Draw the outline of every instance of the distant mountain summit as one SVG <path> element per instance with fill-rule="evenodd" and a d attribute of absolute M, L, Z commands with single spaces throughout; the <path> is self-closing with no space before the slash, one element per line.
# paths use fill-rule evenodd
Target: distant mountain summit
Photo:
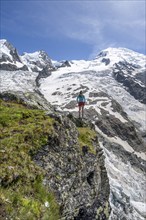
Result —
<path fill-rule="evenodd" d="M 21 70 L 28 70 L 27 66 L 23 63 L 16 49 L 17 48 L 14 48 L 12 44 L 10 44 L 7 40 L 3 39 L 4 40 L 0 40 L 0 65 L 2 70 L 7 70 L 12 71 L 20 69 Z"/>
<path fill-rule="evenodd" d="M 49 72 L 48 76 L 50 74 L 50 70 L 53 70 L 54 68 L 54 67 L 49 57 L 46 52 L 42 51 L 38 51 L 33 53 L 24 53 L 21 57 L 18 53 L 16 48 L 6 40 L 2 39 L 4 40 L 0 40 L 0 49 L 1 47 L 0 56 L 0 61 L 1 69 L 4 70 L 14 71 L 15 70 L 27 70 L 31 72 L 41 72 L 45 71 L 45 73 Z"/>
<path fill-rule="evenodd" d="M 141 54 L 129 49 L 120 47 L 118 48 L 114 48 L 110 47 L 106 49 L 101 51 L 95 58 L 95 60 L 100 60 L 100 62 L 103 58 L 110 59 L 111 65 L 112 65 L 119 62 L 126 61 L 130 63 L 132 63 L 136 65 L 137 67 L 137 63 L 141 66 L 145 65 L 145 55 Z"/>
<path fill-rule="evenodd" d="M 146 104 L 146 58 L 144 55 L 125 48 L 107 48 L 107 49 L 100 52 L 96 57 L 94 62 L 97 62 L 97 65 L 100 65 L 100 63 L 104 63 L 107 68 L 112 68 L 113 75 L 116 80 L 124 86 L 127 91 L 133 96 L 141 102 Z"/>
<path fill-rule="evenodd" d="M 37 51 L 33 53 L 24 53 L 21 57 L 21 58 L 23 62 L 29 69 L 31 71 L 37 72 L 42 71 L 43 68 L 47 66 L 49 70 L 50 69 L 51 70 L 55 67 L 52 64 L 51 60 L 45 51 Z"/>
<path fill-rule="evenodd" d="M 129 93 L 141 102 L 146 104 L 146 59 L 144 55 L 133 51 L 126 48 L 108 48 L 102 51 L 96 56 L 94 60 L 88 61 L 69 61 L 65 60 L 61 61 L 53 61 L 48 55 L 45 51 L 40 50 L 33 53 L 24 53 L 21 57 L 18 53 L 16 48 L 6 40 L 4 39 L 0 41 L 0 49 L 1 47 L 0 56 L 0 62 L 1 70 L 9 70 L 7 71 L 21 70 L 40 73 L 37 78 L 38 86 L 40 78 L 44 78 L 50 76 L 51 72 L 56 70 L 59 68 L 70 67 L 70 68 L 76 65 L 77 69 L 78 67 L 84 65 L 89 65 L 89 68 L 93 68 L 99 71 L 102 70 L 108 71 L 112 71 L 113 76 L 118 82 L 122 84 Z"/>

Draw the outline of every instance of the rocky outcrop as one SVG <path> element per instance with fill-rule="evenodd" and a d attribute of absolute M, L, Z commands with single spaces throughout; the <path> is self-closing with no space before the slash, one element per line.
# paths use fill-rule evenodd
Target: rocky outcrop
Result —
<path fill-rule="evenodd" d="M 17 103 L 22 103 L 22 104 L 32 108 L 37 108 L 41 109 L 46 110 L 49 112 L 51 112 L 53 111 L 53 107 L 51 106 L 40 92 L 39 90 L 35 90 L 34 92 L 26 92 L 18 91 L 20 92 L 9 91 L 0 93 L 0 99 L 4 100 L 5 101 L 13 101 Z"/>
<path fill-rule="evenodd" d="M 71 66 L 68 60 L 64 61 L 62 61 L 61 64 L 60 68 L 61 67 L 70 67 Z"/>
<path fill-rule="evenodd" d="M 123 85 L 126 89 L 134 98 L 139 100 L 142 103 L 146 104 L 146 95 L 145 97 L 146 92 L 146 88 L 145 86 L 146 80 L 145 78 L 146 72 L 144 71 L 141 72 L 141 70 L 138 71 L 138 67 L 133 66 L 133 65 L 126 62 L 126 61 L 124 62 L 120 62 L 116 64 L 115 63 L 115 67 L 113 71 L 113 75 L 117 81 L 123 84 Z M 136 71 L 138 72 L 134 75 L 132 75 L 132 71 L 133 72 Z"/>
<path fill-rule="evenodd" d="M 58 69 L 59 68 L 66 67 L 70 67 L 71 65 L 69 61 L 67 60 L 63 61 L 65 60 L 57 62 L 54 62 L 54 66 Z"/>
<path fill-rule="evenodd" d="M 99 146 L 97 136 L 92 140 L 95 149 L 95 153 L 91 153 L 88 146 L 84 146 L 80 145 L 78 139 L 79 133 L 77 130 L 75 123 L 81 126 L 89 126 L 78 122 L 80 121 L 74 119 L 75 124 L 68 118 L 55 116 L 56 122 L 54 125 L 54 136 L 48 136 L 48 144 L 43 147 L 39 151 L 34 157 L 34 161 L 45 170 L 47 174 L 44 180 L 44 184 L 49 186 L 54 192 L 60 205 L 61 217 L 62 220 L 94 220 L 103 219 L 105 220 L 109 218 L 110 211 L 110 207 L 108 202 L 109 196 L 109 184 L 107 175 L 106 170 L 104 164 L 104 159 L 102 150 Z"/>
<path fill-rule="evenodd" d="M 51 75 L 51 72 L 55 70 L 55 69 L 54 65 L 53 65 L 51 60 L 48 55 L 45 51 L 36 51 L 38 52 L 30 53 L 24 53 L 21 57 L 23 61 L 28 67 L 30 71 L 37 72 L 39 73 L 36 79 L 36 83 L 39 88 L 40 85 L 39 81 L 41 78 L 45 78 Z"/>
<path fill-rule="evenodd" d="M 111 138 L 114 137 L 118 137 L 122 140 L 127 142 L 131 147 L 132 145 L 133 150 L 141 152 L 141 151 L 144 152 L 145 150 L 145 144 L 141 135 L 137 132 L 133 123 L 128 119 L 127 115 L 123 110 L 121 106 L 115 100 L 111 99 L 111 106 L 114 113 L 115 111 L 115 115 L 111 115 L 104 107 L 110 103 L 105 101 L 101 105 L 100 109 L 100 113 L 99 113 L 91 107 L 87 109 L 85 109 L 85 113 L 86 117 L 87 118 L 92 121 L 93 119 L 95 124 L 104 134 Z M 90 92 L 89 97 L 100 97 L 100 93 L 91 93 Z M 122 116 L 123 122 L 119 119 L 121 118 L 115 117 L 117 112 L 119 114 Z M 103 97 L 110 97 L 105 94 L 106 93 L 101 93 L 102 98 Z M 94 104 L 93 103 L 93 101 L 91 101 L 90 100 L 90 104 Z M 96 103 L 99 101 L 97 100 L 94 101 Z"/>
<path fill-rule="evenodd" d="M 0 98 L 7 102 L 9 101 L 17 103 L 21 103 L 28 106 L 28 108 L 39 108 L 47 110 L 47 115 L 54 119 L 53 130 L 48 137 L 47 144 L 41 147 L 39 151 L 33 156 L 33 161 L 45 171 L 46 175 L 43 181 L 45 186 L 52 190 L 60 206 L 60 210 L 61 220 L 105 220 L 109 219 L 111 209 L 109 203 L 109 197 L 110 191 L 109 182 L 105 166 L 103 152 L 98 143 L 98 134 L 95 133 L 94 137 L 90 138 L 91 146 L 89 145 L 88 141 L 83 143 L 79 141 L 80 132 L 79 129 L 94 131 L 91 125 L 75 118 L 71 115 L 66 116 L 60 115 L 56 112 L 53 109 L 46 101 L 43 96 L 39 91 L 35 91 L 35 93 L 26 94 L 24 93 L 4 92 L 0 94 Z M 89 133 L 87 132 L 85 136 L 85 140 L 90 137 Z"/>
<path fill-rule="evenodd" d="M 28 67 L 24 64 L 23 63 L 20 57 L 19 56 L 17 51 L 16 48 L 14 48 L 12 44 L 9 43 L 9 42 L 5 40 L 1 40 L 0 43 L 1 47 L 0 60 L 0 66 L 1 70 L 13 71 L 18 70 L 22 70 L 27 71 L 28 69 Z"/>
<path fill-rule="evenodd" d="M 115 136 L 119 137 L 123 140 L 128 142 L 129 144 L 129 145 L 133 146 L 133 149 L 137 151 L 143 150 L 144 152 L 144 144 L 142 140 L 142 138 L 140 138 L 135 129 L 135 128 L 132 123 L 129 122 L 125 123 L 120 123 L 122 122 L 113 116 L 107 117 L 109 116 L 104 115 L 103 111 L 102 110 L 102 115 L 101 119 L 100 119 L 96 121 L 96 125 L 100 128 L 102 132 L 110 137 L 114 137 Z"/>
<path fill-rule="evenodd" d="M 23 56 L 20 56 L 15 48 L 9 42 L 5 40 L 1 40 L 0 43 L 1 47 L 0 60 L 0 66 L 1 70 L 12 71 L 21 70 L 26 71 L 37 72 L 39 73 L 36 79 L 37 86 L 39 86 L 39 80 L 42 78 L 49 77 L 47 76 L 51 75 L 51 71 L 55 70 L 55 68 L 52 63 L 50 58 L 49 57 L 46 52 L 42 51 L 40 51 L 30 54 L 25 52 Z"/>
<path fill-rule="evenodd" d="M 4 40 L 6 41 L 3 41 L 4 46 L 9 50 L 9 53 L 12 58 L 11 60 L 19 62 L 21 62 L 21 60 L 16 49 L 17 48 L 14 48 L 12 44 L 11 45 L 8 41 Z M 8 55 L 4 54 L 1 55 L 4 55 L 0 58 L 3 60 L 0 60 L 1 61 L 7 61 L 7 57 L 8 58 L 10 62 L 10 57 Z"/>
<path fill-rule="evenodd" d="M 112 212 L 110 216 L 110 220 L 116 220 L 123 219 L 134 220 L 132 219 L 141 220 L 145 219 L 145 179 L 146 164 L 145 157 L 145 152 L 146 146 L 142 137 L 136 130 L 134 125 L 128 118 L 126 114 L 118 103 L 112 100 L 111 104 L 113 112 L 115 112 L 115 114 L 109 114 L 108 109 L 106 111 L 104 108 L 107 104 L 109 107 L 109 102 L 106 101 L 102 103 L 97 111 L 91 107 L 85 110 L 85 117 L 89 120 L 94 122 L 97 129 L 101 136 L 99 139 L 100 146 L 103 147 L 106 159 L 105 158 L 108 175 L 110 182 L 110 203 L 112 208 Z M 89 97 L 99 97 L 96 93 L 92 93 Z M 120 114 L 116 114 L 117 112 Z"/>
<path fill-rule="evenodd" d="M 0 66 L 0 68 L 1 70 L 12 71 L 20 70 L 27 71 L 28 69 L 26 65 L 23 65 L 23 66 L 19 68 L 14 64 L 8 63 L 10 64 L 5 63 L 1 63 Z"/>
<path fill-rule="evenodd" d="M 105 63 L 105 65 L 108 65 L 110 63 L 110 59 L 109 58 L 105 59 L 107 58 L 103 58 L 101 62 Z"/>
<path fill-rule="evenodd" d="M 41 78 L 45 78 L 51 75 L 51 72 L 50 67 L 51 66 L 47 65 L 44 67 L 43 68 L 40 72 L 39 70 L 39 73 L 36 79 L 36 84 L 39 88 L 40 84 L 39 81 Z"/>

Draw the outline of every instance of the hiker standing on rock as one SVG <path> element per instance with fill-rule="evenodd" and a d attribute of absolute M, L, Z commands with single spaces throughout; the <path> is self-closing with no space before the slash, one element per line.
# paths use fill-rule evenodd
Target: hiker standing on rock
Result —
<path fill-rule="evenodd" d="M 77 97 L 77 101 L 79 108 L 79 118 L 82 118 L 84 117 L 84 107 L 86 100 L 85 101 L 85 96 L 84 96 L 82 91 L 80 91 L 79 95 Z M 81 116 L 82 114 L 82 117 Z"/>

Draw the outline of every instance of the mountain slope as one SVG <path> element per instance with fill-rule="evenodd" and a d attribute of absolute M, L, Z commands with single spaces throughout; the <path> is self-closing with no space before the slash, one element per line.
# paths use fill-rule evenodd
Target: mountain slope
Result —
<path fill-rule="evenodd" d="M 58 111 L 68 111 L 78 117 L 78 108 L 76 102 L 76 98 L 80 90 L 82 90 L 86 97 L 87 101 L 85 108 L 85 117 L 94 124 L 97 132 L 101 135 L 100 144 L 104 150 L 106 158 L 106 164 L 110 181 L 111 190 L 112 220 L 126 219 L 130 220 L 137 219 L 144 219 L 146 216 L 145 209 L 146 205 L 145 196 L 145 185 L 146 155 L 144 138 L 141 136 L 145 136 L 146 132 L 145 123 L 145 105 L 140 102 L 142 97 L 141 96 L 136 100 L 123 84 L 119 83 L 114 74 L 118 64 L 122 70 L 123 62 L 128 68 L 122 72 L 124 78 L 128 74 L 132 77 L 134 82 L 139 84 L 142 89 L 145 85 L 135 77 L 141 73 L 144 69 L 145 56 L 135 53 L 125 49 L 120 49 L 120 53 L 118 55 L 117 50 L 111 48 L 99 54 L 95 60 L 91 61 L 71 61 L 71 67 L 67 67 L 61 68 L 54 72 L 47 78 L 41 80 L 40 91 L 44 94 L 45 98 L 55 106 Z M 130 66 L 135 66 L 129 73 L 129 64 L 131 62 Z M 133 190 L 131 190 L 131 182 L 133 182 Z M 138 65 L 139 70 L 136 69 Z M 127 61 L 125 62 L 126 57 Z"/>
<path fill-rule="evenodd" d="M 0 210 L 0 215 L 1 219 L 23 219 L 25 215 L 25 219 L 48 219 L 52 220 L 65 219 L 97 219 L 108 220 L 111 209 L 109 203 L 109 183 L 106 170 L 104 164 L 104 158 L 102 150 L 99 146 L 98 141 L 98 137 L 94 129 L 87 123 L 83 123 L 73 118 L 62 116 L 54 112 L 49 113 L 27 105 L 21 104 L 15 100 L 7 101 L 0 100 L 1 104 L 0 110 L 1 140 L 0 153 L 1 151 L 1 169 L 0 174 L 1 192 L 0 199 L 1 203 Z"/>
<path fill-rule="evenodd" d="M 59 206 L 53 193 L 53 192 L 42 184 L 45 174 L 44 170 L 35 163 L 32 158 L 32 155 L 35 155 L 39 148 L 43 145 L 47 144 L 47 136 L 53 133 L 53 127 L 54 119 L 46 115 L 44 111 L 38 109 L 34 109 L 29 106 L 24 105 L 17 102 L 16 99 L 12 101 L 4 101 L 0 99 L 0 126 L 1 132 L 0 136 L 1 140 L 0 149 L 1 162 L 0 177 L 0 186 L 1 184 L 0 193 L 0 220 L 13 219 L 38 219 L 43 218 L 52 220 L 59 219 Z"/>
<path fill-rule="evenodd" d="M 25 59 L 21 58 L 30 71 L 19 70 L 15 71 L 1 70 L 1 77 L 2 82 L 1 93 L 2 99 L 13 99 L 10 94 L 18 97 L 29 105 L 45 109 L 52 115 L 59 114 L 58 120 L 70 113 L 70 117 L 78 123 L 78 107 L 76 101 L 76 97 L 81 89 L 85 95 L 87 102 L 85 108 L 85 117 L 83 127 L 90 122 L 94 128 L 98 137 L 99 149 L 103 148 L 105 159 L 102 163 L 107 165 L 103 173 L 107 171 L 110 185 L 110 204 L 112 208 L 110 220 L 121 220 L 125 219 L 132 220 L 144 220 L 146 216 L 145 186 L 146 172 L 146 151 L 145 145 L 146 133 L 145 120 L 146 116 L 145 111 L 145 60 L 146 56 L 134 52 L 125 48 L 109 48 L 100 52 L 94 60 L 88 61 L 82 60 L 65 61 L 58 62 L 49 60 L 39 52 L 32 54 L 26 54 Z M 76 208 L 80 203 L 80 207 L 75 215 L 76 219 L 83 219 L 89 217 L 90 208 L 88 209 L 85 203 L 82 210 L 82 203 L 77 196 L 75 201 L 72 194 L 78 195 L 78 191 L 79 185 L 76 183 L 72 190 L 75 189 L 73 194 L 69 190 L 71 181 L 67 178 L 63 184 L 66 166 L 71 163 L 68 153 L 71 150 L 67 147 L 71 144 L 67 140 L 68 129 L 71 133 L 74 127 L 72 124 L 65 132 L 61 133 L 61 127 L 55 127 L 56 131 L 66 145 L 67 154 L 59 149 L 65 150 L 64 147 L 57 138 L 53 139 L 53 144 L 51 148 L 42 148 L 34 160 L 46 170 L 50 167 L 46 180 L 56 193 L 60 188 L 59 201 L 64 201 L 63 191 L 65 183 L 67 193 L 64 197 L 69 199 L 63 203 L 67 209 L 63 209 L 61 213 L 67 214 L 65 210 L 69 210 L 71 214 L 71 207 Z M 95 163 L 101 163 L 95 159 L 93 162 L 94 156 L 89 159 L 91 163 L 90 172 L 86 172 L 82 175 L 78 174 L 79 183 L 85 180 L 87 175 L 88 184 L 83 183 L 83 195 L 88 199 L 91 195 L 87 196 L 84 190 L 93 179 L 92 169 Z M 57 160 L 59 161 L 60 167 L 59 173 L 62 174 L 54 182 L 54 178 L 51 174 L 58 165 L 54 155 L 59 155 Z M 93 210 L 98 212 L 104 218 L 106 208 L 101 207 L 95 202 L 96 206 L 92 206 Z M 80 140 L 84 147 L 84 153 L 88 152 L 87 148 L 91 150 L 89 140 L 85 143 Z M 82 167 L 85 172 L 89 165 L 85 159 L 81 158 L 86 165 Z M 48 151 L 53 165 L 48 164 Z M 61 165 L 62 157 L 65 162 L 65 167 Z M 64 120 L 62 125 L 67 126 L 68 121 Z M 107 185 L 102 181 L 103 186 L 108 190 Z M 75 168 L 77 165 L 74 163 L 71 165 Z M 87 132 L 85 136 L 89 136 L 90 132 Z M 52 156 L 52 151 L 57 153 Z M 94 201 L 91 198 L 90 205 Z M 41 62 L 46 63 L 43 67 Z M 47 71 L 43 71 L 46 66 Z M 60 187 L 57 186 L 59 180 Z M 49 103 L 53 105 L 52 109 Z M 53 183 L 49 182 L 50 178 Z M 77 157 L 74 161 L 78 161 Z M 100 208 L 97 210 L 93 208 Z M 65 158 L 68 158 L 67 162 Z"/>
<path fill-rule="evenodd" d="M 109 48 L 107 49 L 102 51 L 96 58 L 96 60 L 105 63 L 108 67 L 111 66 L 113 70 L 113 75 L 117 81 L 121 83 L 132 96 L 136 99 L 145 104 L 146 104 L 146 96 L 145 98 L 146 90 L 146 59 L 144 55 L 135 52 L 127 49 L 125 48 Z"/>
<path fill-rule="evenodd" d="M 36 80 L 38 86 L 40 78 L 44 78 L 50 75 L 52 70 L 56 69 L 55 68 L 46 52 L 42 51 L 38 51 L 33 53 L 24 53 L 21 57 L 18 53 L 16 49 L 17 48 L 14 48 L 12 44 L 10 44 L 7 40 L 3 39 L 4 40 L 0 40 L 0 62 L 1 70 L 12 71 L 20 70 L 25 71 L 34 72 L 38 73 Z"/>

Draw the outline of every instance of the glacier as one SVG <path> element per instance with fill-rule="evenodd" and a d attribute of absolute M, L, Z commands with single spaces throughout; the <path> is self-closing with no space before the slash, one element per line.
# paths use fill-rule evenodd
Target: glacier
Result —
<path fill-rule="evenodd" d="M 66 66 L 59 65 L 59 61 L 54 61 L 49 59 L 44 52 L 37 52 L 30 54 L 26 53 L 20 57 L 17 61 L 13 58 L 18 57 L 10 54 L 11 46 L 4 40 L 0 41 L 2 50 L 0 55 L 1 59 L 1 63 L 6 65 L 10 63 L 15 65 L 15 70 L 1 70 L 0 79 L 1 77 L 1 85 L 0 92 L 12 92 L 23 93 L 39 91 L 45 98 L 48 102 L 52 104 L 57 111 L 66 114 L 71 113 L 78 118 L 78 107 L 76 101 L 76 97 L 81 89 L 83 91 L 87 101 L 85 107 L 85 120 L 91 121 L 98 133 L 100 146 L 104 151 L 106 167 L 110 183 L 110 202 L 112 209 L 110 220 L 146 220 L 146 150 L 145 146 L 146 132 L 146 105 L 138 99 L 131 95 L 125 86 L 118 81 L 114 76 L 117 72 L 121 71 L 125 78 L 129 77 L 143 88 L 145 88 L 145 83 L 142 77 L 137 77 L 141 72 L 145 77 L 146 61 L 146 56 L 124 48 L 108 48 L 102 51 L 96 56 L 94 60 L 87 61 L 83 60 L 75 60 L 69 61 L 70 65 Z M 137 143 L 134 145 L 134 134 L 130 139 L 126 138 L 126 134 L 119 136 L 116 130 L 112 125 L 112 119 L 114 124 L 122 127 L 119 129 L 131 129 L 137 138 L 141 137 L 141 139 L 136 139 Z M 49 64 L 48 68 L 51 74 L 45 78 L 39 78 L 39 87 L 36 83 L 36 79 L 45 66 Z M 21 67 L 26 65 L 27 69 L 22 70 Z M 117 64 L 120 65 L 120 69 L 117 69 Z"/>

